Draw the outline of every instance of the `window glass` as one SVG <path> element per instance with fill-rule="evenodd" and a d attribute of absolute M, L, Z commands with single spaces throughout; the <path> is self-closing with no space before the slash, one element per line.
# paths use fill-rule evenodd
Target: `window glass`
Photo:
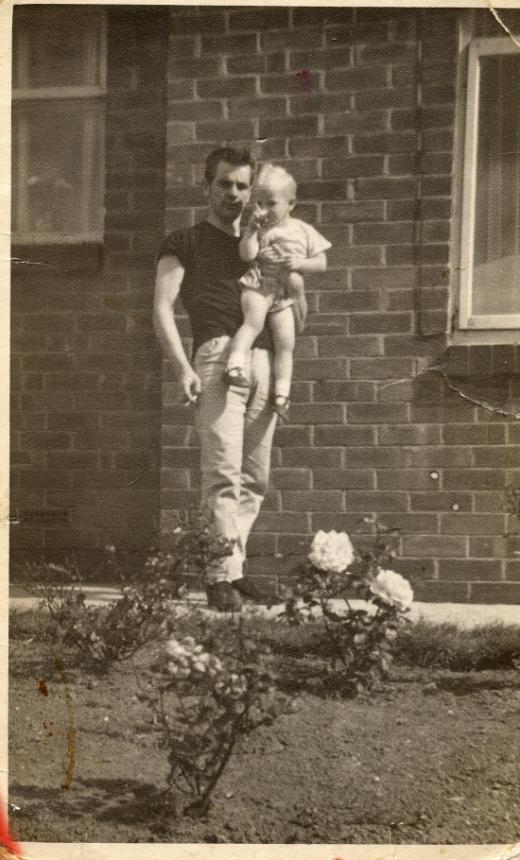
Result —
<path fill-rule="evenodd" d="M 520 278 L 520 53 L 504 55 L 480 57 L 480 80 L 475 203 L 473 278 L 473 313 L 480 315 L 491 314 L 519 313 Z"/>
<path fill-rule="evenodd" d="M 23 10 L 23 14 L 14 18 L 13 76 L 15 88 L 45 88 L 79 86 L 95 86 L 100 84 L 100 44 L 100 17 L 97 11 L 80 10 L 67 7 L 63 10 L 46 9 L 44 14 L 41 10 Z M 32 13 L 37 11 L 39 16 L 37 21 Z"/>
<path fill-rule="evenodd" d="M 66 237 L 95 234 L 102 223 L 102 201 L 101 197 L 103 160 L 101 150 L 103 135 L 101 105 L 90 102 L 47 102 L 21 105 L 14 115 L 14 135 L 17 142 L 14 152 L 15 195 L 19 205 L 15 206 L 14 232 L 27 238 Z"/>

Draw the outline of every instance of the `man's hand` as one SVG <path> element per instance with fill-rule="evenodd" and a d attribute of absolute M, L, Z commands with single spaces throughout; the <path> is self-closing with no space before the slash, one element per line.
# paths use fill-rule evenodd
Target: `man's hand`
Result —
<path fill-rule="evenodd" d="M 180 374 L 179 381 L 183 390 L 185 399 L 184 400 L 185 405 L 196 404 L 201 392 L 201 381 L 199 377 L 191 367 L 191 365 Z"/>

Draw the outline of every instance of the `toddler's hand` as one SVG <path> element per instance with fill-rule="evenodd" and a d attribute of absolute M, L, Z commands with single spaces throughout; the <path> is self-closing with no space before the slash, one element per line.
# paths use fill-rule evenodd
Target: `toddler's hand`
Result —
<path fill-rule="evenodd" d="M 264 210 L 256 203 L 248 223 L 248 227 L 252 230 L 256 231 L 262 227 L 265 223 L 268 216 L 268 213 Z"/>
<path fill-rule="evenodd" d="M 302 256 L 290 254 L 289 255 L 285 255 L 281 261 L 282 266 L 288 271 L 292 272 L 296 272 L 300 271 L 303 262 L 305 258 Z"/>
<path fill-rule="evenodd" d="M 261 250 L 260 250 L 257 256 L 258 261 L 263 262 L 281 264 L 281 258 L 279 253 L 274 246 L 269 246 Z"/>

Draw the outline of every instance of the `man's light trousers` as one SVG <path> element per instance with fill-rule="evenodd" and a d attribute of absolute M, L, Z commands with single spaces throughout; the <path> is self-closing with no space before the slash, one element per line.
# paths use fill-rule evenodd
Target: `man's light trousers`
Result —
<path fill-rule="evenodd" d="M 232 581 L 241 577 L 249 534 L 258 514 L 267 489 L 269 473 L 272 442 L 276 421 L 271 402 L 273 380 L 271 352 L 264 349 L 253 349 L 248 355 L 244 369 L 252 387 L 246 389 L 225 385 L 223 376 L 229 353 L 230 339 L 228 335 L 211 339 L 200 346 L 195 356 L 194 367 L 201 380 L 202 392 L 196 410 L 196 424 L 201 446 L 201 507 L 211 514 L 216 534 L 235 541 L 233 554 L 216 562 L 207 574 L 208 581 Z"/>

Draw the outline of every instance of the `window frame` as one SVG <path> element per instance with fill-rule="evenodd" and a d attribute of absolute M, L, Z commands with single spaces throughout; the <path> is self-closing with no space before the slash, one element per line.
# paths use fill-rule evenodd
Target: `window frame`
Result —
<path fill-rule="evenodd" d="M 458 320 L 458 327 L 461 332 L 477 331 L 489 333 L 495 331 L 504 333 L 520 330 L 520 314 L 472 314 L 475 207 L 476 196 L 477 152 L 480 109 L 479 99 L 480 91 L 480 57 L 518 53 L 519 49 L 509 37 L 484 37 L 471 39 L 468 47 L 467 70 L 467 90 L 466 94 L 464 135 L 460 245 L 460 274 Z"/>
<path fill-rule="evenodd" d="M 95 85 L 87 85 L 32 87 L 13 87 L 12 94 L 13 115 L 20 107 L 19 124 L 20 165 L 24 160 L 24 137 L 27 141 L 28 129 L 28 122 L 23 123 L 23 106 L 57 102 L 76 104 L 89 103 L 101 107 L 102 119 L 102 140 L 99 149 L 99 167 L 100 185 L 99 190 L 104 196 L 105 156 L 105 147 L 104 143 L 105 129 L 103 109 L 105 105 L 107 92 L 107 15 L 105 9 L 94 9 L 99 16 L 99 28 L 88 49 L 98 53 L 96 60 L 99 83 Z M 97 230 L 63 234 L 24 232 L 16 232 L 12 229 L 12 241 L 17 247 L 38 247 L 69 246 L 102 243 L 104 236 L 104 226 L 102 222 Z M 96 122 L 85 113 L 86 127 L 85 149 L 92 154 L 95 149 Z M 25 33 L 25 49 L 22 45 L 21 57 L 28 56 L 27 33 Z M 17 13 L 21 19 L 21 24 L 26 11 L 18 8 Z M 23 206 L 25 201 L 21 198 L 18 205 Z"/>

